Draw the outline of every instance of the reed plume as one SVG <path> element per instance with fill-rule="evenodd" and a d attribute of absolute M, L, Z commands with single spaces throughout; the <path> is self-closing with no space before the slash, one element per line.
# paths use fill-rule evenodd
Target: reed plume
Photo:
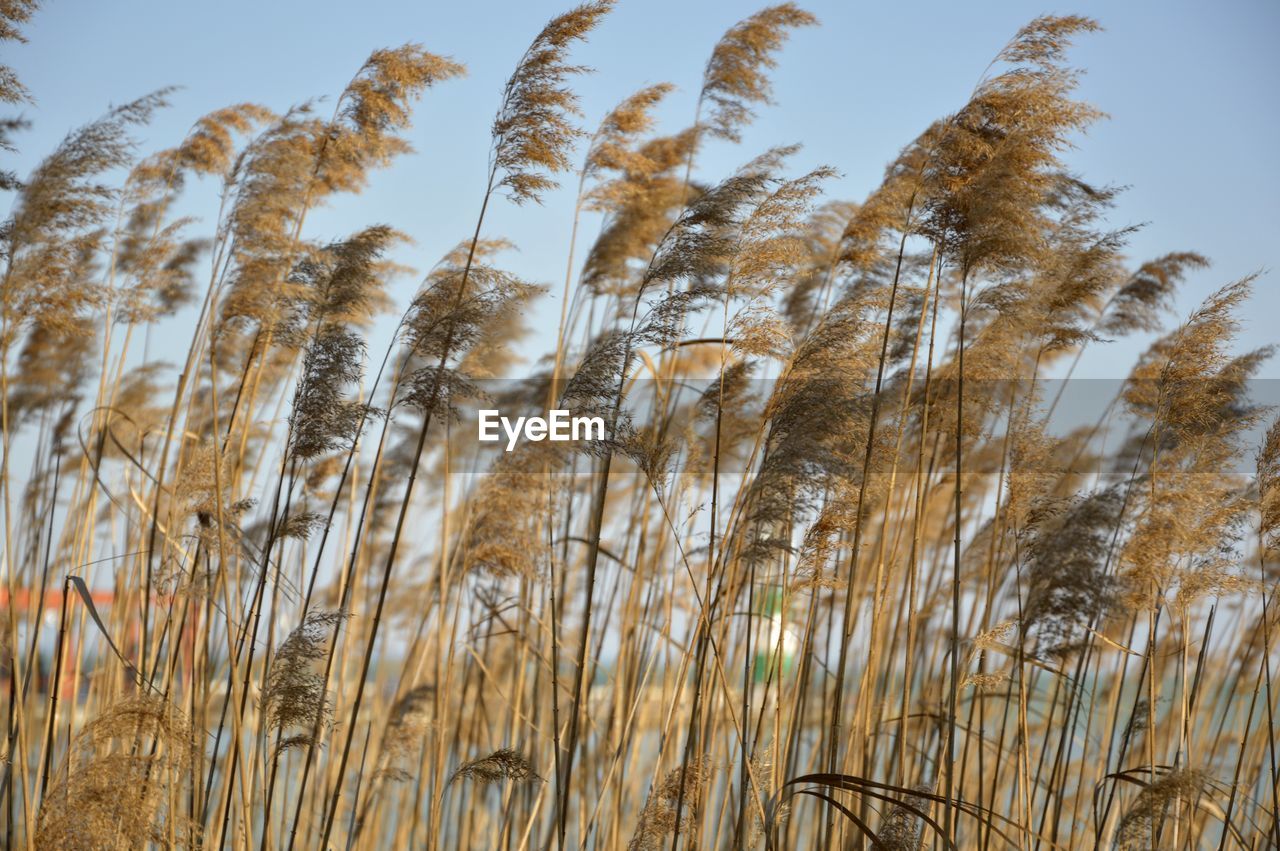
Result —
<path fill-rule="evenodd" d="M 191 826 L 177 813 L 169 810 L 170 790 L 179 790 L 192 780 L 189 773 L 195 744 L 191 728 L 173 706 L 158 696 L 138 696 L 121 700 L 87 724 L 74 741 L 72 760 L 63 776 L 52 785 L 44 802 L 34 837 L 35 848 L 50 849 L 141 847 L 152 844 L 192 846 Z M 148 753 L 140 753 L 140 741 L 155 741 Z"/>
<path fill-rule="evenodd" d="M 596 0 L 553 18 L 535 38 L 506 84 L 501 106 L 492 126 L 493 146 L 491 156 L 491 167 L 499 177 L 496 184 L 517 204 L 539 200 L 542 194 L 558 185 L 552 175 L 570 170 L 569 149 L 584 132 L 571 121 L 579 113 L 577 96 L 565 84 L 567 79 L 587 69 L 566 63 L 567 53 L 574 42 L 583 40 L 612 8 L 612 0 Z"/>
<path fill-rule="evenodd" d="M 731 27 L 716 45 L 705 68 L 700 100 L 708 110 L 707 127 L 711 135 L 733 141 L 739 141 L 741 131 L 754 117 L 753 109 L 771 103 L 772 89 L 768 71 L 777 66 L 774 55 L 788 39 L 791 29 L 818 24 L 816 17 L 789 2 L 765 8 Z"/>

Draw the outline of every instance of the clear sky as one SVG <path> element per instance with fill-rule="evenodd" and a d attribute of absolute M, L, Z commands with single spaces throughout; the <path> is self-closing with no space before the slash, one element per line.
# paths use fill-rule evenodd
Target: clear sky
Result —
<path fill-rule="evenodd" d="M 1040 13 L 1078 13 L 1098 18 L 1106 31 L 1083 38 L 1072 56 L 1086 70 L 1081 95 L 1111 115 L 1085 138 L 1068 162 L 1086 180 L 1129 186 L 1112 218 L 1113 224 L 1150 223 L 1131 243 L 1135 262 L 1172 250 L 1197 250 L 1215 261 L 1211 270 L 1195 273 L 1179 300 L 1184 313 L 1220 284 L 1255 270 L 1280 267 L 1280 158 L 1275 153 L 1280 135 L 1280 3 L 1270 0 L 1208 2 L 1073 2 L 1056 8 L 1017 2 L 866 3 L 800 0 L 823 24 L 794 35 L 774 75 L 777 106 L 764 109 L 740 147 L 714 145 L 699 162 L 702 176 L 714 179 L 769 146 L 803 142 L 796 169 L 830 163 L 842 173 L 830 195 L 858 201 L 877 183 L 888 160 L 930 122 L 960 106 L 994 53 L 1020 25 Z M 184 87 L 145 135 L 151 148 L 174 144 L 199 115 L 232 102 L 256 101 L 279 111 L 308 98 L 336 95 L 372 49 L 413 40 L 467 64 L 468 77 L 439 86 L 421 102 L 411 137 L 419 153 L 376 175 L 367 191 L 311 218 L 312 236 L 333 238 L 381 221 L 408 231 L 418 243 L 406 259 L 423 269 L 471 230 L 483 187 L 489 127 L 504 80 L 544 20 L 571 5 L 545 0 L 470 2 L 219 0 L 49 0 L 27 29 L 30 44 L 5 47 L 6 58 L 39 101 L 25 113 L 35 126 L 18 136 L 20 174 L 69 130 L 121 102 L 170 83 Z M 706 55 L 725 28 L 765 4 L 756 0 L 624 0 L 574 58 L 598 70 L 578 84 L 587 123 L 592 124 L 619 99 L 644 85 L 668 80 L 679 87 L 660 114 L 666 131 L 689 124 Z M 566 192 L 548 197 L 544 208 L 498 205 L 485 230 L 514 240 L 522 251 L 509 262 L 530 280 L 561 282 L 572 204 Z M 1255 347 L 1279 338 L 1280 269 L 1259 281 L 1241 345 Z M 1112 346 L 1087 352 L 1080 375 L 1119 377 L 1127 372 L 1135 350 Z M 214 215 L 214 186 L 195 187 L 192 208 Z M 554 327 L 559 294 L 552 294 L 537 312 Z M 396 287 L 398 302 L 406 302 L 417 281 L 404 278 Z M 1274 361 L 1264 374 L 1280 378 Z"/>

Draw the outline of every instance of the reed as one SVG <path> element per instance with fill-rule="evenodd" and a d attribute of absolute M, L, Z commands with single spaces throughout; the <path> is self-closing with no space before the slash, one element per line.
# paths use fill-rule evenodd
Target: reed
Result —
<path fill-rule="evenodd" d="M 1123 193 L 1073 173 L 1071 149 L 1103 114 L 1079 98 L 1070 44 L 1100 29 L 1087 17 L 1040 16 L 1012 35 L 964 100 L 891 157 L 880 184 L 859 203 L 824 198 L 838 165 L 796 170 L 794 147 L 742 153 L 729 174 L 705 174 L 705 148 L 734 145 L 773 98 L 771 71 L 816 18 L 789 2 L 766 8 L 730 28 L 710 50 L 687 127 L 663 128 L 656 117 L 673 84 L 647 85 L 601 116 L 581 115 L 574 50 L 587 38 L 616 39 L 608 0 L 558 14 L 533 39 L 499 92 L 478 197 L 453 200 L 469 229 L 402 304 L 390 295 L 413 243 L 390 223 L 320 237 L 311 214 L 359 194 L 376 171 L 416 153 L 409 141 L 421 98 L 445 98 L 464 66 L 415 43 L 373 51 L 325 111 L 309 99 L 282 114 L 240 103 L 199 118 L 172 148 L 142 149 L 140 129 L 182 95 L 162 88 L 75 129 L 27 175 L 0 171 L 11 208 L 0 229 L 0 494 L 5 531 L 0 646 L 5 721 L 0 788 L 6 849 L 146 848 L 856 849 L 1259 848 L 1280 845 L 1274 668 L 1276 552 L 1280 536 L 1280 427 L 1249 392 L 1271 349 L 1241 350 L 1237 328 L 1257 276 L 1224 285 L 1185 318 L 1171 315 L 1179 287 L 1207 276 L 1208 259 L 1186 250 L 1135 263 L 1127 254 L 1135 228 L 1111 223 Z M 550 290 L 511 267 L 513 245 L 490 231 L 494 207 L 542 205 L 566 174 L 574 178 L 558 322 L 534 330 L 528 317 Z M 1091 422 L 1064 429 L 1059 415 L 1082 351 L 1127 336 L 1148 346 Z M 506 453 L 474 440 L 478 408 L 601 417 L 604 437 L 523 443 Z M 0 40 L 19 41 L 38 4 L 0 1 Z M 16 109 L 32 97 L 11 68 L 0 66 L 0 103 Z M 218 192 L 208 221 L 185 217 L 200 184 Z M 0 119 L 0 149 L 20 144 L 23 119 Z M 176 339 L 174 365 L 137 352 Z"/>

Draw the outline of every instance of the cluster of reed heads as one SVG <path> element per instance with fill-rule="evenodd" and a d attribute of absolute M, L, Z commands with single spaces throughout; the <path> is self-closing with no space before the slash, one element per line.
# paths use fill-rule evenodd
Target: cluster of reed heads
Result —
<path fill-rule="evenodd" d="M 653 114 L 672 86 L 644 88 L 593 124 L 579 110 L 571 51 L 607 18 L 613 0 L 594 0 L 548 22 L 498 93 L 483 194 L 447 201 L 475 214 L 474 230 L 427 272 L 410 300 L 392 298 L 408 237 L 386 224 L 339 236 L 315 234 L 307 214 L 360 192 L 374 172 L 411 153 L 413 108 L 465 70 L 416 44 L 374 51 L 343 91 L 280 114 L 246 102 L 200 117 L 176 146 L 143 156 L 136 136 L 172 92 L 155 92 L 74 130 L 29 174 L 0 173 L 11 210 L 0 229 L 0 426 L 3 438 L 3 831 L 5 848 L 964 849 L 1254 849 L 1280 845 L 1271 649 L 1280 510 L 1280 434 L 1247 391 L 1267 351 L 1238 352 L 1233 337 L 1250 280 L 1225 285 L 1187 317 L 1170 315 L 1178 282 L 1207 262 L 1191 251 L 1131 263 L 1128 229 L 1106 223 L 1118 191 L 1072 175 L 1062 159 L 1101 113 L 1078 99 L 1068 43 L 1098 26 L 1082 17 L 1039 17 L 1015 34 L 957 109 L 908 143 L 861 204 L 822 200 L 832 168 L 795 174 L 792 147 L 761 152 L 729 175 L 703 176 L 698 157 L 712 144 L 728 148 L 772 97 L 770 74 L 788 37 L 817 20 L 788 2 L 736 23 L 712 49 L 689 127 L 660 135 Z M 568 176 L 577 186 L 555 339 L 527 340 L 529 314 L 548 289 L 507 270 L 511 245 L 486 231 L 487 210 L 539 201 Z M 1138 334 L 1150 345 L 1093 421 L 1055 430 L 1063 386 L 1084 349 Z M 603 416 L 604 440 L 524 443 L 512 453 L 480 454 L 471 417 L 480 406 Z M 19 41 L 35 0 L 3 0 L 0 37 Z M 10 68 L 0 68 L 0 97 L 15 111 L 30 97 Z M 400 318 L 386 349 L 366 342 L 379 315 Z M 217 199 L 208 219 L 178 215 L 203 197 Z M 0 123 L 0 141 L 11 150 L 24 122 Z"/>

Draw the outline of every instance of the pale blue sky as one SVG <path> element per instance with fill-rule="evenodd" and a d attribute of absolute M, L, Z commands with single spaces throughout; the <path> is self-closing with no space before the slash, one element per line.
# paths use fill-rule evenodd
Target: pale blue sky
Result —
<path fill-rule="evenodd" d="M 823 27 L 798 32 L 782 55 L 775 76 L 776 107 L 765 109 L 739 148 L 716 144 L 700 161 L 701 175 L 712 179 L 771 145 L 803 142 L 796 168 L 829 163 L 842 172 L 830 195 L 858 201 L 879 180 L 884 164 L 928 123 L 962 104 L 992 55 L 1021 24 L 1043 12 L 1087 14 L 1100 20 L 1106 31 L 1083 38 L 1072 58 L 1086 70 L 1082 95 L 1109 114 L 1068 158 L 1073 169 L 1094 182 L 1129 185 L 1112 219 L 1116 225 L 1151 222 L 1131 243 L 1135 261 L 1173 250 L 1196 249 L 1215 260 L 1211 270 L 1194 274 L 1179 303 L 1184 313 L 1217 286 L 1251 271 L 1278 266 L 1280 83 L 1280 4 L 1270 0 L 1228 0 L 1224 2 L 1075 2 L 1054 7 L 1017 2 L 860 3 L 813 0 L 801 3 L 820 17 Z M 411 137 L 420 153 L 377 175 L 364 195 L 345 199 L 310 220 L 315 237 L 337 237 L 371 223 L 391 222 L 417 239 L 411 262 L 423 269 L 471 230 L 484 182 L 489 126 L 503 82 L 527 44 L 547 18 L 571 4 L 542 0 L 454 3 L 372 0 L 356 3 L 151 0 L 50 0 L 27 29 L 30 44 L 5 47 L 6 57 L 39 101 L 25 112 L 35 126 L 18 136 L 20 174 L 68 130 L 115 104 L 169 83 L 184 87 L 145 135 L 152 146 L 172 144 L 198 115 L 230 103 L 252 99 L 280 111 L 306 98 L 336 94 L 372 49 L 417 40 L 468 65 L 469 77 L 442 85 L 423 99 Z M 725 28 L 764 4 L 755 0 L 624 0 L 574 58 L 598 70 L 578 84 L 588 124 L 640 85 L 669 80 L 680 88 L 662 111 L 663 129 L 676 130 L 690 122 L 705 56 Z M 557 284 L 562 280 L 571 202 L 565 193 L 548 197 L 544 208 L 498 205 L 485 230 L 515 240 L 522 252 L 510 262 L 527 278 Z M 1243 345 L 1260 345 L 1276 339 L 1280 281 L 1273 272 L 1261 280 L 1249 311 Z M 1127 372 L 1135 349 L 1111 346 L 1088 352 L 1079 375 L 1118 377 Z M 210 217 L 217 208 L 212 185 L 194 188 L 192 207 Z M 558 294 L 538 308 L 554 328 Z M 417 282 L 400 280 L 395 294 L 403 305 Z M 1264 374 L 1280 377 L 1274 362 Z"/>

